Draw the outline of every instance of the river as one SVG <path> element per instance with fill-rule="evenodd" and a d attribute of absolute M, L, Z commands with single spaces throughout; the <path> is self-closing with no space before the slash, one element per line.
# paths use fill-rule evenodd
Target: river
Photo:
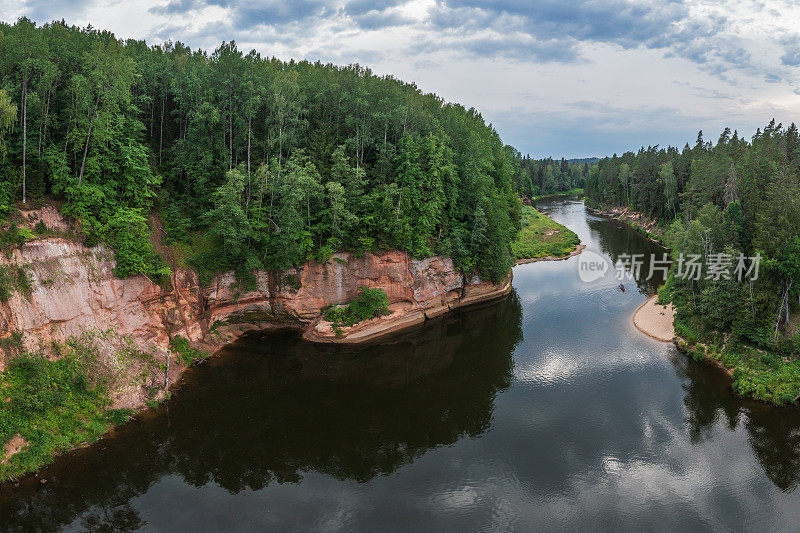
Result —
<path fill-rule="evenodd" d="M 171 400 L 87 448 L 63 455 L 36 477 L 0 487 L 0 531 L 96 529 L 169 531 L 336 530 L 567 530 L 650 529 L 793 530 L 800 521 L 800 410 L 776 408 L 732 398 L 728 377 L 718 369 L 689 360 L 670 345 L 647 338 L 633 328 L 630 316 L 657 284 L 638 278 L 623 295 L 612 274 L 592 284 L 579 280 L 576 258 L 514 267 L 514 291 L 506 300 L 446 316 L 387 344 L 357 349 L 319 347 L 304 343 L 291 331 L 248 337 L 227 348 L 226 353 L 188 371 Z M 551 217 L 573 229 L 589 249 L 614 260 L 624 253 L 661 253 L 657 246 L 624 225 L 589 214 L 579 201 L 551 201 L 540 205 Z"/>

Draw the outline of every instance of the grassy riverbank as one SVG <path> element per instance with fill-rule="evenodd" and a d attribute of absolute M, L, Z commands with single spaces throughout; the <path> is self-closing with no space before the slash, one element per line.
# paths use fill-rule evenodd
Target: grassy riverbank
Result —
<path fill-rule="evenodd" d="M 4 447 L 0 461 L 0 482 L 15 478 L 22 474 L 33 471 L 50 462 L 56 454 L 96 440 L 113 426 L 127 421 L 132 412 L 127 409 L 111 409 L 110 390 L 112 377 L 108 371 L 100 368 L 99 358 L 95 345 L 86 337 L 75 339 L 60 347 L 61 359 L 52 361 L 39 354 L 22 353 L 11 359 L 6 371 L 0 374 L 0 398 L 5 399 L 0 404 L 0 444 Z M 139 356 L 131 352 L 130 357 Z"/>
<path fill-rule="evenodd" d="M 128 337 L 116 335 L 113 330 L 101 331 L 86 331 L 61 343 L 53 341 L 47 356 L 40 352 L 30 353 L 24 349 L 21 336 L 15 335 L 3 339 L 2 348 L 10 356 L 0 377 L 0 483 L 36 470 L 49 463 L 60 453 L 92 443 L 115 426 L 125 423 L 142 404 L 154 405 L 169 394 L 164 389 L 166 368 L 153 352 L 141 351 Z M 186 366 L 206 355 L 191 348 L 186 340 L 176 336 L 172 346 L 177 366 Z M 131 390 L 144 395 L 142 399 L 132 398 Z M 173 374 L 180 371 L 173 366 Z"/>
<path fill-rule="evenodd" d="M 677 310 L 674 325 L 679 349 L 696 360 L 718 364 L 732 376 L 732 388 L 739 396 L 781 406 L 796 404 L 800 393 L 800 362 L 795 355 L 800 347 L 800 334 L 765 336 L 759 346 L 755 346 L 739 335 L 717 331 L 705 323 L 684 294 L 670 292 L 669 283 L 660 293 L 660 302 L 673 301 Z"/>
<path fill-rule="evenodd" d="M 580 243 L 579 237 L 572 231 L 529 206 L 523 206 L 522 215 L 522 227 L 516 239 L 512 244 L 512 251 L 515 260 L 542 258 L 547 256 L 564 257 L 573 252 Z"/>

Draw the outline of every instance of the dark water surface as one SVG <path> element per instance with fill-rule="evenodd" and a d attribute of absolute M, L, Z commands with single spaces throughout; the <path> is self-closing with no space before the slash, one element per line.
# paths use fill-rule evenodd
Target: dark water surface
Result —
<path fill-rule="evenodd" d="M 773 408 L 732 398 L 726 376 L 716 369 L 690 361 L 669 345 L 646 338 L 633 328 L 630 317 L 656 283 L 630 282 L 627 294 L 616 291 L 613 274 L 591 285 L 578 280 L 577 259 L 515 267 L 514 291 L 508 300 L 443 318 L 389 344 L 356 350 L 322 348 L 300 342 L 293 332 L 246 338 L 187 374 L 179 391 L 161 409 L 129 424 L 92 447 L 68 454 L 40 473 L 46 485 L 33 478 L 0 488 L 0 531 L 92 530 L 217 531 L 293 529 L 501 530 L 700 529 L 796 530 L 800 525 L 800 411 Z M 628 227 L 588 214 L 579 202 L 562 201 L 545 205 L 551 216 L 577 232 L 589 249 L 614 259 L 625 253 L 662 252 Z"/>

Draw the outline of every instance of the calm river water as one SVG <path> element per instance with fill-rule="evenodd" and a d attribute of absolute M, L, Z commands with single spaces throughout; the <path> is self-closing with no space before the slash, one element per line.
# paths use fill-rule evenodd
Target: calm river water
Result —
<path fill-rule="evenodd" d="M 258 530 L 570 530 L 649 529 L 796 530 L 800 521 L 800 411 L 773 408 L 732 398 L 726 376 L 714 368 L 689 361 L 670 345 L 651 340 L 634 330 L 630 315 L 655 287 L 642 280 L 619 293 L 613 274 L 590 285 L 579 280 L 576 259 L 515 267 L 514 291 L 506 301 L 448 316 L 389 344 L 356 350 L 322 348 L 300 342 L 291 331 L 245 339 L 188 373 L 172 399 L 155 412 L 129 424 L 90 448 L 67 454 L 35 478 L 0 488 L 0 531 L 55 530 L 247 531 Z M 641 236 L 620 224 L 589 214 L 580 202 L 560 201 L 542 205 L 551 216 L 577 232 L 589 249 L 614 259 L 621 254 L 661 252 Z"/>

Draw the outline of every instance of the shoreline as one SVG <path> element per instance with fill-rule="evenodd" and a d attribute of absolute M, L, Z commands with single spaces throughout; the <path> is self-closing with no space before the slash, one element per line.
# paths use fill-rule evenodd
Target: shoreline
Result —
<path fill-rule="evenodd" d="M 0 485 L 15 482 L 27 476 L 38 476 L 38 472 L 56 457 L 93 445 L 131 420 L 145 416 L 159 407 L 163 401 L 168 401 L 172 393 L 181 387 L 183 374 L 210 359 L 222 356 L 226 347 L 246 335 L 288 328 L 301 332 L 303 341 L 321 344 L 359 345 L 379 342 L 421 326 L 428 321 L 459 309 L 499 300 L 509 295 L 512 289 L 513 273 L 511 272 L 501 284 L 485 282 L 467 287 L 463 294 L 451 297 L 445 296 L 438 305 L 425 308 L 413 306 L 412 302 L 399 302 L 395 307 L 395 312 L 387 317 L 381 317 L 366 321 L 345 330 L 344 336 L 337 336 L 330 330 L 317 330 L 325 322 L 321 315 L 306 326 L 295 320 L 278 320 L 271 322 L 243 322 L 221 326 L 214 336 L 199 343 L 206 351 L 205 356 L 188 364 L 181 364 L 176 360 L 170 371 L 170 380 L 155 402 L 145 403 L 139 402 L 132 406 L 130 416 L 125 422 L 111 425 L 95 437 L 59 451 L 50 457 L 50 461 L 40 465 L 36 469 L 23 472 L 0 481 Z M 20 437 L 6 444 L 0 451 L 0 461 L 5 463 L 24 449 L 29 444 Z"/>
<path fill-rule="evenodd" d="M 616 207 L 609 210 L 600 209 L 586 206 L 586 209 L 594 214 L 620 222 L 640 233 L 650 241 L 668 249 L 662 240 L 661 230 L 654 221 L 642 213 L 637 212 L 625 207 Z"/>
<path fill-rule="evenodd" d="M 468 287 L 462 295 L 452 298 L 444 297 L 440 304 L 427 308 L 397 305 L 390 315 L 379 317 L 364 321 L 349 328 L 342 328 L 342 333 L 338 335 L 333 331 L 332 325 L 321 316 L 303 329 L 302 339 L 306 341 L 319 344 L 357 345 L 381 341 L 420 326 L 428 321 L 459 309 L 504 298 L 512 291 L 513 272 L 509 274 L 503 283 L 498 285 L 486 283 L 485 285 Z"/>
<path fill-rule="evenodd" d="M 514 266 L 539 262 L 544 261 L 560 261 L 570 259 L 570 258 L 580 254 L 587 246 L 583 244 L 578 244 L 575 249 L 567 255 L 563 256 L 547 256 L 535 258 L 528 258 L 515 260 Z"/>
<path fill-rule="evenodd" d="M 675 332 L 673 323 L 675 312 L 674 308 L 671 303 L 666 306 L 658 304 L 658 296 L 654 295 L 637 308 L 632 317 L 632 321 L 636 329 L 645 335 L 661 342 L 673 342 L 675 338 Z"/>

